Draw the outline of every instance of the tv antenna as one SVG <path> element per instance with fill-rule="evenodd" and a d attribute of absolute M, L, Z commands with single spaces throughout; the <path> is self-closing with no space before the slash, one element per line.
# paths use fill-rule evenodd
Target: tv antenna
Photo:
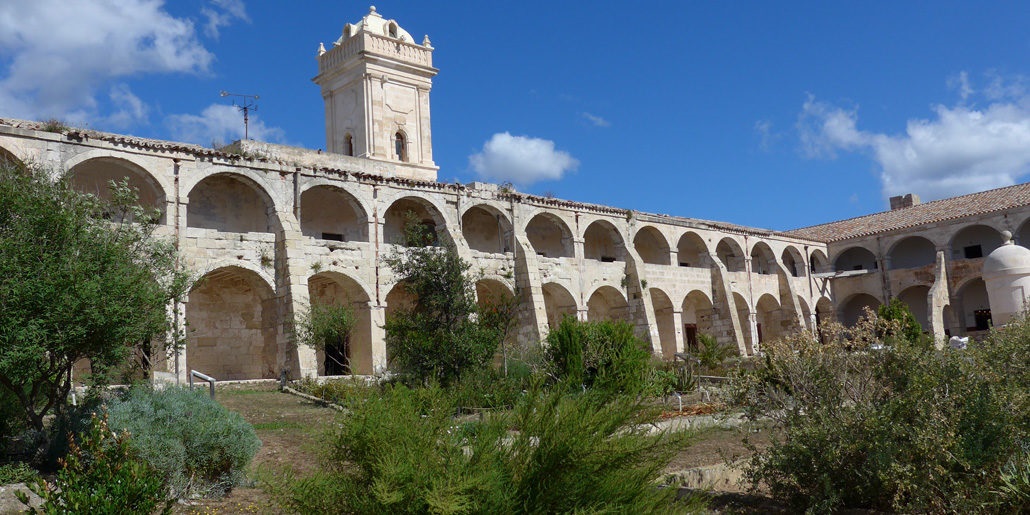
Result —
<path fill-rule="evenodd" d="M 258 107 L 256 102 L 259 98 L 259 95 L 254 95 L 230 93 L 224 90 L 219 92 L 221 97 L 234 97 L 233 102 L 233 106 L 243 113 L 245 129 L 245 139 L 249 139 L 249 111 L 257 111 Z"/>

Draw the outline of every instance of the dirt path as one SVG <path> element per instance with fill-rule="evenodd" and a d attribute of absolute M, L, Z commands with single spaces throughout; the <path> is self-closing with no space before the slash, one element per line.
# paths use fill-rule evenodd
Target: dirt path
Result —
<path fill-rule="evenodd" d="M 216 399 L 229 409 L 239 413 L 254 426 L 262 445 L 251 465 L 252 476 L 281 471 L 290 467 L 301 475 L 317 468 L 319 452 L 318 447 L 322 435 L 332 427 L 332 423 L 339 414 L 333 410 L 319 406 L 288 394 L 278 392 L 273 386 L 246 385 L 245 387 L 231 387 L 217 390 Z M 225 499 L 201 501 L 191 506 L 177 506 L 176 513 L 222 514 L 247 513 L 281 513 L 267 492 L 258 485 L 247 488 L 237 488 Z"/>

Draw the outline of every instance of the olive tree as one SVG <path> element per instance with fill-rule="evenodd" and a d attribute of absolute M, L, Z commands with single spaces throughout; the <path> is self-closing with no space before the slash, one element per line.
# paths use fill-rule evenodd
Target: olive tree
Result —
<path fill-rule="evenodd" d="M 0 387 L 16 398 L 28 427 L 42 431 L 47 414 L 62 414 L 72 383 L 72 368 L 77 363 L 87 359 L 91 369 L 90 380 L 96 385 L 106 382 L 108 372 L 125 362 L 133 347 L 169 334 L 168 302 L 185 294 L 189 280 L 180 267 L 173 244 L 155 237 L 158 214 L 137 205 L 135 191 L 125 182 L 113 184 L 110 202 L 74 191 L 66 175 L 54 178 L 41 169 L 0 162 Z"/>

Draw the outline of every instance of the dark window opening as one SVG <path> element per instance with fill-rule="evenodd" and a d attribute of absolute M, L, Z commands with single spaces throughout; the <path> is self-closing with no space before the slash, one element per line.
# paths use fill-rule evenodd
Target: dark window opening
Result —
<path fill-rule="evenodd" d="M 609 263 L 617 261 L 615 257 L 607 256 L 602 256 L 600 259 L 601 262 Z"/>
<path fill-rule="evenodd" d="M 983 257 L 983 250 L 981 245 L 975 245 L 971 246 L 966 246 L 963 250 L 965 259 L 974 259 Z"/>
<path fill-rule="evenodd" d="M 544 252 L 537 252 L 537 255 L 543 257 L 547 257 L 547 254 Z"/>
<path fill-rule="evenodd" d="M 975 310 L 974 313 L 975 326 L 972 330 L 981 331 L 988 330 L 990 327 L 992 322 L 990 309 L 983 309 L 979 310 Z"/>
<path fill-rule="evenodd" d="M 686 262 L 679 262 L 679 266 L 682 267 L 689 267 L 691 266 L 690 263 Z"/>
<path fill-rule="evenodd" d="M 334 233 L 330 233 L 322 232 L 321 235 L 321 239 L 325 240 L 342 242 L 345 241 L 343 234 Z"/>
<path fill-rule="evenodd" d="M 855 265 L 853 266 L 853 270 L 864 270 L 864 269 L 863 265 L 862 265 L 858 264 L 860 265 Z"/>
<path fill-rule="evenodd" d="M 344 138 L 344 154 L 348 156 L 354 156 L 353 139 L 352 134 L 346 134 Z"/>
<path fill-rule="evenodd" d="M 395 144 L 395 155 L 396 159 L 407 162 L 408 158 L 406 140 L 405 135 L 398 131 L 395 135 L 394 146 Z"/>
<path fill-rule="evenodd" d="M 699 347 L 698 342 L 698 332 L 696 324 L 685 324 L 684 329 L 687 345 L 688 350 L 693 352 L 697 352 Z"/>

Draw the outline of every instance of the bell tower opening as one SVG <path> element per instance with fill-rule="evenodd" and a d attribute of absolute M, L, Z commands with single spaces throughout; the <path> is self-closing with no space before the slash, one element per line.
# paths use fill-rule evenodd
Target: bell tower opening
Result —
<path fill-rule="evenodd" d="M 432 149 L 429 95 L 433 78 L 439 71 L 432 66 L 433 47 L 426 36 L 420 45 L 395 20 L 385 19 L 373 8 L 357 23 L 345 25 L 341 35 L 327 51 L 321 44 L 318 53 L 319 74 L 312 80 L 320 86 L 325 105 L 327 150 L 333 153 L 401 164 L 395 171 L 398 175 L 427 180 L 436 180 L 437 167 L 432 159 Z"/>

